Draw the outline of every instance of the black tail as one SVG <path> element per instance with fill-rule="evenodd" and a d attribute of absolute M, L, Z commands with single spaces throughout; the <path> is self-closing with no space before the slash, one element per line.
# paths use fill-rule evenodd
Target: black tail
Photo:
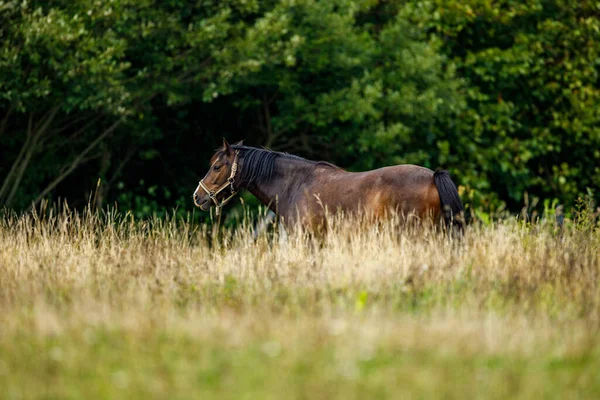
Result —
<path fill-rule="evenodd" d="M 443 170 L 439 170 L 434 173 L 433 178 L 439 194 L 445 221 L 447 227 L 453 226 L 459 231 L 463 230 L 465 222 L 464 209 L 458 193 L 457 187 L 450 177 L 449 171 Z"/>

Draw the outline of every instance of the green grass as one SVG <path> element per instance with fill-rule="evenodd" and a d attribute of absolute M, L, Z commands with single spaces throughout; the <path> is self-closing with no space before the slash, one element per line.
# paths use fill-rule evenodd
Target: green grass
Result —
<path fill-rule="evenodd" d="M 523 398 L 596 398 L 600 393 L 600 356 L 597 340 L 579 331 L 587 329 L 585 325 L 576 326 L 536 324 L 491 318 L 398 318 L 387 315 L 299 318 L 226 312 L 215 315 L 164 315 L 160 319 L 148 309 L 148 318 L 126 312 L 116 320 L 101 323 L 69 319 L 69 315 L 43 316 L 45 327 L 31 315 L 20 318 L 21 328 L 8 335 L 3 335 L 0 347 L 2 358 L 0 380 L 5 397 L 102 398 L 159 397 L 180 398 L 201 397 L 254 398 L 362 398 L 366 397 Z M 578 337 L 582 342 L 566 339 L 570 335 Z M 511 321 L 515 330 L 503 325 Z"/>
<path fill-rule="evenodd" d="M 46 218 L 5 216 L 0 226 L 0 398 L 408 398 L 600 398 L 600 287 L 600 233 L 594 224 L 567 224 L 562 231 L 546 221 L 528 225 L 512 220 L 472 226 L 459 241 L 436 232 L 386 225 L 371 228 L 339 220 L 328 236 L 317 244 L 298 232 L 284 245 L 265 236 L 253 241 L 248 227 L 222 233 L 219 241 L 185 223 L 155 220 L 138 223 L 113 216 L 65 214 Z"/>

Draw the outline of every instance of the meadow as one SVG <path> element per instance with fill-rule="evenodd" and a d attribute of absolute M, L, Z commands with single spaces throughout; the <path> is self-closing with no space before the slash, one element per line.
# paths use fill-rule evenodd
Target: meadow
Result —
<path fill-rule="evenodd" d="M 389 224 L 366 226 L 351 220 L 335 220 L 323 241 L 315 241 L 300 232 L 291 233 L 285 243 L 269 232 L 255 238 L 248 222 L 235 229 L 211 229 L 175 218 L 139 220 L 114 213 L 60 211 L 19 215 L 5 212 L 0 221 L 0 398 L 15 399 L 42 398 L 234 398 L 238 399 L 323 398 L 600 398 L 600 232 L 591 209 L 583 210 L 560 226 L 550 217 L 530 221 L 514 217 L 471 223 L 461 239 L 439 232 Z"/>

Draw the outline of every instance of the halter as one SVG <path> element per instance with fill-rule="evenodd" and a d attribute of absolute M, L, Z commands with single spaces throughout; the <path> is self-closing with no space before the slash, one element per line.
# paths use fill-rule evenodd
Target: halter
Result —
<path fill-rule="evenodd" d="M 237 171 L 238 165 L 238 158 L 239 150 L 235 152 L 234 160 L 233 162 L 230 175 L 226 182 L 220 187 L 214 191 L 210 190 L 204 183 L 204 177 L 199 183 L 199 187 L 203 189 L 209 196 L 209 197 L 214 203 L 216 207 L 216 215 L 220 215 L 220 209 L 230 201 L 237 193 L 234 187 L 235 177 Z M 219 193 L 226 189 L 228 187 L 230 187 L 231 192 L 230 196 L 226 197 L 219 203 L 216 197 Z"/>

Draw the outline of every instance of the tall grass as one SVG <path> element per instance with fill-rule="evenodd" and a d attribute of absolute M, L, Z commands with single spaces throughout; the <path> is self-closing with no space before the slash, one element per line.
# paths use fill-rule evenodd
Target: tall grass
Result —
<path fill-rule="evenodd" d="M 352 219 L 333 218 L 327 236 L 317 239 L 296 231 L 284 242 L 272 233 L 255 238 L 248 220 L 239 229 L 210 229 L 173 218 L 138 221 L 114 213 L 69 212 L 5 216 L 0 219 L 0 385 L 6 398 L 157 397 L 182 398 L 205 396 L 240 398 L 423 397 L 469 398 L 600 397 L 600 288 L 600 233 L 592 213 L 582 209 L 579 217 L 558 227 L 552 219 L 527 222 L 512 218 L 471 225 L 460 239 L 432 229 L 389 223 L 369 226 Z"/>

